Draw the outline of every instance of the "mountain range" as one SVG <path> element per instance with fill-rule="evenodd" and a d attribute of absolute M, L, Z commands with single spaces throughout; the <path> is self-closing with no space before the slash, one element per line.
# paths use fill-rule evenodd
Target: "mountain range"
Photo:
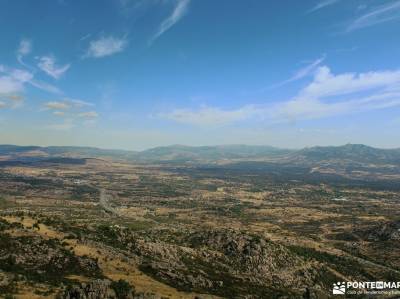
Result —
<path fill-rule="evenodd" d="M 193 146 L 175 145 L 153 148 L 141 151 L 113 150 L 90 147 L 58 146 L 43 147 L 37 146 L 0 145 L 0 156 L 6 157 L 10 160 L 46 159 L 50 158 L 59 157 L 96 158 L 103 158 L 107 157 L 117 159 L 121 159 L 139 162 L 180 162 L 184 163 L 193 162 L 205 162 L 209 163 L 225 161 L 239 161 L 243 160 L 262 161 L 278 161 L 298 164 L 299 163 L 317 163 L 328 162 L 366 164 L 393 165 L 400 165 L 400 149 L 381 149 L 359 144 L 348 144 L 341 146 L 319 146 L 300 149 L 299 150 L 278 148 L 270 146 L 232 145 L 202 146 Z"/>
<path fill-rule="evenodd" d="M 293 149 L 287 149 L 270 146 L 256 145 L 227 145 L 205 146 L 196 146 L 176 145 L 157 147 L 141 151 L 137 151 L 106 149 L 91 147 L 65 146 L 51 146 L 47 147 L 35 146 L 27 146 L 7 145 L 0 145 L 0 155 L 14 157 L 52 157 L 56 156 L 71 157 L 106 157 L 142 161 L 171 161 L 190 162 L 244 159 L 276 159 L 281 158 L 292 160 L 301 160 L 317 162 L 327 160 L 343 160 L 366 163 L 366 162 L 375 163 L 400 164 L 400 148 L 392 149 L 382 149 L 360 144 L 348 144 L 340 146 L 321 146 L 309 147 L 297 150 Z"/>

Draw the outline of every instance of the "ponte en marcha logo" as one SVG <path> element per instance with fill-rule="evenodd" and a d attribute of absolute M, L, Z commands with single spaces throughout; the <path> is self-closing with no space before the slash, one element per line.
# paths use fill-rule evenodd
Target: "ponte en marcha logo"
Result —
<path fill-rule="evenodd" d="M 377 281 L 361 282 L 353 281 L 353 282 L 350 281 L 346 282 L 337 282 L 333 284 L 332 292 L 334 295 L 355 294 L 400 294 L 400 281 L 396 282 Z"/>

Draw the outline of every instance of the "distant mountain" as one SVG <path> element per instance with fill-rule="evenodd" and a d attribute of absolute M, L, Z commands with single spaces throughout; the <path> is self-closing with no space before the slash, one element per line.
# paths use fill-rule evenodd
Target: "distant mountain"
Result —
<path fill-rule="evenodd" d="M 0 154 L 5 155 L 13 154 L 18 153 L 33 151 L 42 149 L 41 147 L 37 146 L 25 146 L 7 145 L 0 145 Z"/>
<path fill-rule="evenodd" d="M 82 157 L 108 157 L 124 159 L 130 158 L 136 155 L 136 152 L 132 151 L 120 150 L 115 150 L 101 149 L 93 147 L 58 146 L 43 147 L 37 146 L 27 146 L 5 145 L 0 145 L 0 155 L 8 155 L 12 157 L 37 157 L 41 156 L 43 157 L 62 156 L 75 157 L 73 156 Z"/>
<path fill-rule="evenodd" d="M 138 152 L 133 151 L 100 149 L 92 147 L 54 146 L 47 147 L 31 146 L 0 145 L 0 156 L 7 156 L 12 160 L 46 159 L 51 157 L 104 158 L 122 159 L 131 161 L 142 162 L 177 162 L 192 163 L 212 162 L 228 160 L 269 161 L 284 163 L 310 165 L 332 164 L 339 165 L 365 165 L 369 164 L 386 165 L 393 165 L 400 166 L 400 149 L 380 149 L 358 144 L 349 144 L 341 146 L 329 146 L 323 147 L 319 146 L 295 150 L 284 149 L 268 146 L 234 145 L 204 146 L 191 146 L 177 145 L 158 147 Z"/>
<path fill-rule="evenodd" d="M 172 145 L 174 146 L 158 147 L 143 151 L 137 154 L 137 158 L 141 160 L 188 161 L 212 161 L 228 159 L 252 159 L 270 157 L 279 157 L 293 152 L 292 150 L 282 149 L 269 146 L 232 145 L 208 146 L 201 146 L 197 147 L 178 145 Z"/>
<path fill-rule="evenodd" d="M 269 146 L 230 145 L 212 146 L 201 146 L 197 147 L 180 145 L 176 145 L 161 147 L 157 147 L 139 152 L 119 150 L 111 150 L 88 147 L 58 146 L 45 147 L 33 146 L 0 145 L 0 154 L 4 155 L 21 156 L 52 156 L 107 157 L 141 161 L 164 161 L 187 162 L 212 161 L 228 159 L 250 159 L 268 157 L 276 157 L 288 154 L 292 152 L 291 150 L 281 149 Z"/>
<path fill-rule="evenodd" d="M 46 147 L 45 149 L 49 154 L 54 155 L 62 154 L 64 155 L 69 153 L 74 154 L 81 155 L 89 157 L 106 157 L 125 158 L 129 158 L 134 156 L 138 153 L 134 151 L 121 150 L 107 149 L 103 149 L 92 147 L 85 147 L 63 146 L 60 147 L 56 146 L 52 146 L 50 147 Z"/>
<path fill-rule="evenodd" d="M 323 147 L 319 146 L 303 149 L 295 152 L 290 155 L 291 159 L 299 161 L 312 162 L 336 161 L 347 162 L 351 162 L 365 164 L 393 164 L 400 165 L 400 149 L 380 149 L 360 144 L 348 144 L 341 146 L 329 146 Z"/>

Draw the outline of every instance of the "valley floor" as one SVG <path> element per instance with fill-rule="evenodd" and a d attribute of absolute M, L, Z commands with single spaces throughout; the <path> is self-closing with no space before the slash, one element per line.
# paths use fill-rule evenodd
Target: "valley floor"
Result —
<path fill-rule="evenodd" d="M 118 298 L 331 298 L 333 283 L 340 281 L 399 281 L 400 277 L 399 191 L 385 187 L 348 184 L 341 182 L 312 182 L 292 179 L 279 170 L 255 172 L 248 169 L 210 168 L 173 164 L 135 164 L 104 159 L 87 159 L 85 164 L 52 163 L 36 165 L 13 165 L 0 168 L 0 294 L 7 298 L 73 298 L 71 294 L 90 288 Z"/>

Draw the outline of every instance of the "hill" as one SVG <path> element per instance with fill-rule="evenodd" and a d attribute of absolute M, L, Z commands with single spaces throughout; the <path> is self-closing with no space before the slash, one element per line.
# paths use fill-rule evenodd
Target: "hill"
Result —
<path fill-rule="evenodd" d="M 142 151 L 136 151 L 101 149 L 92 147 L 56 146 L 45 147 L 31 146 L 0 145 L 0 156 L 8 156 L 7 160 L 39 161 L 50 157 L 103 158 L 119 159 L 137 162 L 158 162 L 181 163 L 211 163 L 215 162 L 260 161 L 275 162 L 287 164 L 314 166 L 323 165 L 329 165 L 368 166 L 375 165 L 387 167 L 391 165 L 400 166 L 400 149 L 381 149 L 359 144 L 349 144 L 341 146 L 319 146 L 295 150 L 285 149 L 268 146 L 236 145 L 196 146 L 173 145 L 161 147 L 157 147 Z"/>
<path fill-rule="evenodd" d="M 252 159 L 270 157 L 279 157 L 291 153 L 291 150 L 277 148 L 269 146 L 232 145 L 206 146 L 200 146 L 196 147 L 192 146 L 172 145 L 173 146 L 158 147 L 143 151 L 137 154 L 137 158 L 141 160 L 181 161 L 213 161 L 231 159 Z"/>
<path fill-rule="evenodd" d="M 341 146 L 330 146 L 324 147 L 318 146 L 304 149 L 294 152 L 291 156 L 292 159 L 301 161 L 314 162 L 332 161 L 337 160 L 358 163 L 390 164 L 400 164 L 400 149 L 381 149 L 359 144 L 348 144 Z"/>

